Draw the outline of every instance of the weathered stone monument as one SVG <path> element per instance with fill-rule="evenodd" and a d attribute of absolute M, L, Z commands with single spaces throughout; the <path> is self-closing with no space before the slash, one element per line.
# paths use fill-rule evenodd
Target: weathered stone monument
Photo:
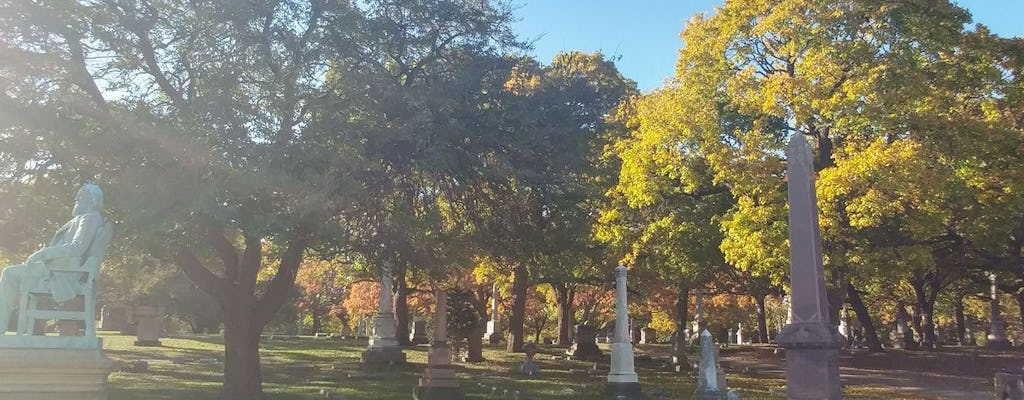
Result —
<path fill-rule="evenodd" d="M 911 317 L 907 312 L 902 302 L 897 304 L 896 321 L 897 326 L 896 329 L 894 341 L 894 347 L 902 349 L 917 349 L 917 344 L 913 336 L 913 332 L 909 325 Z"/>
<path fill-rule="evenodd" d="M 125 329 L 128 324 L 126 307 L 122 305 L 107 304 L 101 308 L 100 316 L 99 330 L 110 331 L 121 331 Z"/>
<path fill-rule="evenodd" d="M 516 371 L 522 375 L 531 376 L 539 375 L 540 371 L 533 361 L 538 348 L 531 342 L 529 342 L 524 345 L 523 350 L 525 354 L 525 358 L 524 363 Z"/>
<path fill-rule="evenodd" d="M 725 344 L 726 346 L 737 343 L 736 342 L 736 332 L 734 328 L 729 328 L 727 332 L 727 340 Z"/>
<path fill-rule="evenodd" d="M 157 347 L 162 345 L 160 341 L 166 321 L 166 316 L 164 307 L 141 305 L 133 306 L 129 314 L 134 322 L 136 337 L 135 346 L 150 346 Z"/>
<path fill-rule="evenodd" d="M 591 325 L 587 324 L 579 324 L 575 326 L 575 341 L 565 353 L 576 360 L 596 360 L 602 358 L 603 354 L 596 342 L 596 337 L 598 333 L 598 329 Z"/>
<path fill-rule="evenodd" d="M 839 400 L 843 398 L 838 365 L 839 358 L 838 349 L 842 347 L 844 340 L 830 323 L 827 296 L 825 289 L 820 231 L 811 148 L 803 134 L 795 133 L 787 147 L 788 171 L 789 234 L 791 271 L 791 322 L 783 327 L 777 338 L 778 344 L 786 350 L 787 399 Z"/>
<path fill-rule="evenodd" d="M 657 343 L 657 332 L 654 328 L 646 327 L 641 330 L 641 335 L 640 344 L 652 344 Z"/>
<path fill-rule="evenodd" d="M 430 342 L 428 337 L 426 333 L 426 323 L 421 318 L 417 317 L 413 321 L 412 331 L 410 333 L 410 343 L 414 345 L 426 344 Z"/>
<path fill-rule="evenodd" d="M 398 364 L 405 363 L 406 357 L 396 339 L 396 325 L 392 308 L 392 279 L 390 265 L 385 265 L 381 270 L 381 282 L 378 312 L 373 321 L 373 334 L 370 338 L 368 348 L 362 353 L 361 362 L 365 364 Z"/>
<path fill-rule="evenodd" d="M 994 273 L 989 276 L 991 283 L 990 305 L 991 319 L 991 324 L 989 333 L 986 337 L 985 348 L 1002 350 L 1003 349 L 1008 349 L 1012 346 L 1006 335 L 1006 324 L 1001 315 L 999 307 L 999 291 L 997 283 L 997 277 Z"/>
<path fill-rule="evenodd" d="M 496 344 L 500 342 L 502 338 L 502 328 L 499 310 L 500 296 L 500 292 L 496 283 L 492 287 L 491 318 L 487 324 L 486 331 L 483 339 L 492 344 Z"/>
<path fill-rule="evenodd" d="M 718 350 L 715 346 L 713 337 L 709 331 L 705 330 L 700 334 L 700 358 L 698 366 L 698 385 L 694 393 L 694 398 L 698 400 L 725 400 L 730 398 L 729 390 L 727 388 L 724 373 L 721 368 L 718 359 Z"/>
<path fill-rule="evenodd" d="M 448 342 L 447 331 L 448 327 L 447 318 L 447 293 L 437 290 L 435 299 L 436 315 L 435 319 L 436 323 L 433 340 L 428 355 L 428 363 L 414 392 L 414 400 L 441 400 L 462 399 L 462 394 L 455 374 L 454 367 L 451 363 L 452 352 Z"/>
<path fill-rule="evenodd" d="M 114 227 L 101 214 L 103 199 L 102 191 L 96 185 L 87 184 L 78 191 L 71 221 L 59 229 L 47 246 L 32 254 L 25 263 L 4 268 L 0 278 L 0 331 L 7 331 L 10 314 L 16 308 L 20 310 L 16 335 L 5 335 L 0 332 L 0 400 L 97 400 L 106 399 L 107 378 L 114 364 L 103 354 L 100 339 L 96 337 L 95 312 L 95 285 Z M 36 336 L 34 327 L 41 321 L 68 321 L 83 323 L 85 328 L 81 336 Z M 40 308 L 38 300 L 49 298 L 55 303 L 82 304 L 81 311 Z"/>
<path fill-rule="evenodd" d="M 607 378 L 607 390 L 613 399 L 619 400 L 644 399 L 634 366 L 633 346 L 629 338 L 627 298 L 627 267 L 619 266 L 615 269 L 616 285 L 616 306 L 615 333 L 611 349 L 611 360 L 610 371 Z"/>

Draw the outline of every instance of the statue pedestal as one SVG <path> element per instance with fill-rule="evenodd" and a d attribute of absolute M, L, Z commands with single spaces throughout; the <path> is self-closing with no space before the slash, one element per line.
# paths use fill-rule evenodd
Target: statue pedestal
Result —
<path fill-rule="evenodd" d="M 839 370 L 839 357 L 838 350 L 842 347 L 844 340 L 836 329 L 821 322 L 803 322 L 789 324 L 783 327 L 777 338 L 779 346 L 786 349 L 787 399 L 839 400 L 843 398 Z"/>
<path fill-rule="evenodd" d="M 0 400 L 107 400 L 107 378 L 113 367 L 113 362 L 98 349 L 0 348 Z"/>

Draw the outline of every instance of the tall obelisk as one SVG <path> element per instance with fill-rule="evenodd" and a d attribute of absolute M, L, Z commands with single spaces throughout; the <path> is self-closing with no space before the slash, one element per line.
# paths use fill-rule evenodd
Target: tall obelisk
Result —
<path fill-rule="evenodd" d="M 631 400 L 636 399 L 644 399 L 635 369 L 633 348 L 630 338 L 628 319 L 627 286 L 627 267 L 619 266 L 615 269 L 616 287 L 616 315 L 614 337 L 611 346 L 611 354 L 610 371 L 607 378 L 607 390 L 613 399 Z"/>
<path fill-rule="evenodd" d="M 406 362 L 406 357 L 396 339 L 396 322 L 394 318 L 393 309 L 392 291 L 393 285 L 390 264 L 385 264 L 381 269 L 381 280 L 379 310 L 374 319 L 373 332 L 366 350 L 362 353 L 361 360 L 363 364 L 401 364 Z"/>
<path fill-rule="evenodd" d="M 788 184 L 791 293 L 791 322 L 782 329 L 777 338 L 778 344 L 786 350 L 787 399 L 837 400 L 843 399 L 838 364 L 838 351 L 844 340 L 830 323 L 825 285 L 820 232 L 811 148 L 803 134 L 795 133 L 791 139 L 786 151 L 788 160 L 787 173 Z"/>

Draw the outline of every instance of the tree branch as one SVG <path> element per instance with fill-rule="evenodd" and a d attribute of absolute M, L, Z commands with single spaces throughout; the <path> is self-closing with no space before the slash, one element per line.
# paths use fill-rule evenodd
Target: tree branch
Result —
<path fill-rule="evenodd" d="M 239 278 L 239 263 L 238 250 L 227 238 L 224 234 L 218 231 L 212 229 L 207 232 L 208 239 L 222 261 L 224 266 L 224 277 L 229 282 L 236 282 Z"/>
<path fill-rule="evenodd" d="M 188 277 L 192 281 L 203 291 L 221 300 L 221 298 L 230 284 L 224 279 L 217 276 L 204 266 L 194 254 L 187 247 L 181 246 L 175 253 L 175 261 Z"/>
<path fill-rule="evenodd" d="M 272 280 L 263 296 L 257 301 L 255 313 L 257 326 L 263 326 L 270 321 L 283 304 L 287 301 L 296 279 L 297 272 L 301 264 L 302 258 L 310 240 L 310 236 L 306 229 L 299 227 L 293 235 L 281 259 L 276 275 Z"/>
<path fill-rule="evenodd" d="M 252 292 L 256 284 L 258 274 L 262 267 L 262 238 L 253 236 L 246 235 L 245 240 L 245 249 L 243 255 L 241 269 L 238 279 L 239 284 L 243 286 L 247 291 Z"/>

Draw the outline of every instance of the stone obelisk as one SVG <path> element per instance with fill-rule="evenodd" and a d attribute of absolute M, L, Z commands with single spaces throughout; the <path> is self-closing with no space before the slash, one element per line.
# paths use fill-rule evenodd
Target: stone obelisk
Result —
<path fill-rule="evenodd" d="M 838 364 L 838 351 L 844 341 L 830 321 L 828 311 L 828 301 L 825 289 L 821 241 L 811 148 L 803 134 L 795 133 L 787 146 L 790 256 L 791 268 L 791 322 L 782 329 L 777 338 L 778 344 L 786 350 L 787 399 L 839 400 L 843 399 Z"/>
<path fill-rule="evenodd" d="M 1003 350 L 1008 349 L 1012 347 L 1006 335 L 1006 324 L 1000 313 L 999 290 L 997 283 L 997 277 L 994 273 L 989 276 L 991 282 L 990 305 L 991 324 L 990 331 L 986 338 L 985 347 L 990 349 Z"/>
<path fill-rule="evenodd" d="M 486 332 L 483 339 L 492 344 L 496 344 L 500 342 L 502 338 L 502 326 L 499 312 L 500 294 L 497 284 L 493 284 L 492 289 L 491 320 L 487 322 Z"/>
<path fill-rule="evenodd" d="M 613 399 L 644 399 L 635 369 L 633 348 L 630 338 L 627 302 L 627 267 L 619 266 L 615 269 L 616 285 L 616 309 L 615 332 L 611 349 L 611 360 L 610 371 L 607 378 L 607 390 Z"/>
<path fill-rule="evenodd" d="M 381 269 L 381 280 L 379 310 L 373 321 L 373 333 L 369 340 L 368 349 L 362 353 L 361 361 L 366 364 L 400 364 L 406 362 L 406 357 L 396 339 L 396 325 L 392 308 L 392 278 L 389 264 Z"/>
<path fill-rule="evenodd" d="M 459 382 L 455 374 L 455 368 L 451 361 L 452 354 L 447 335 L 447 293 L 438 289 L 435 293 L 435 305 L 436 309 L 435 320 L 436 324 L 432 343 L 428 355 L 428 362 L 413 396 L 415 400 L 453 400 L 462 398 Z"/>

